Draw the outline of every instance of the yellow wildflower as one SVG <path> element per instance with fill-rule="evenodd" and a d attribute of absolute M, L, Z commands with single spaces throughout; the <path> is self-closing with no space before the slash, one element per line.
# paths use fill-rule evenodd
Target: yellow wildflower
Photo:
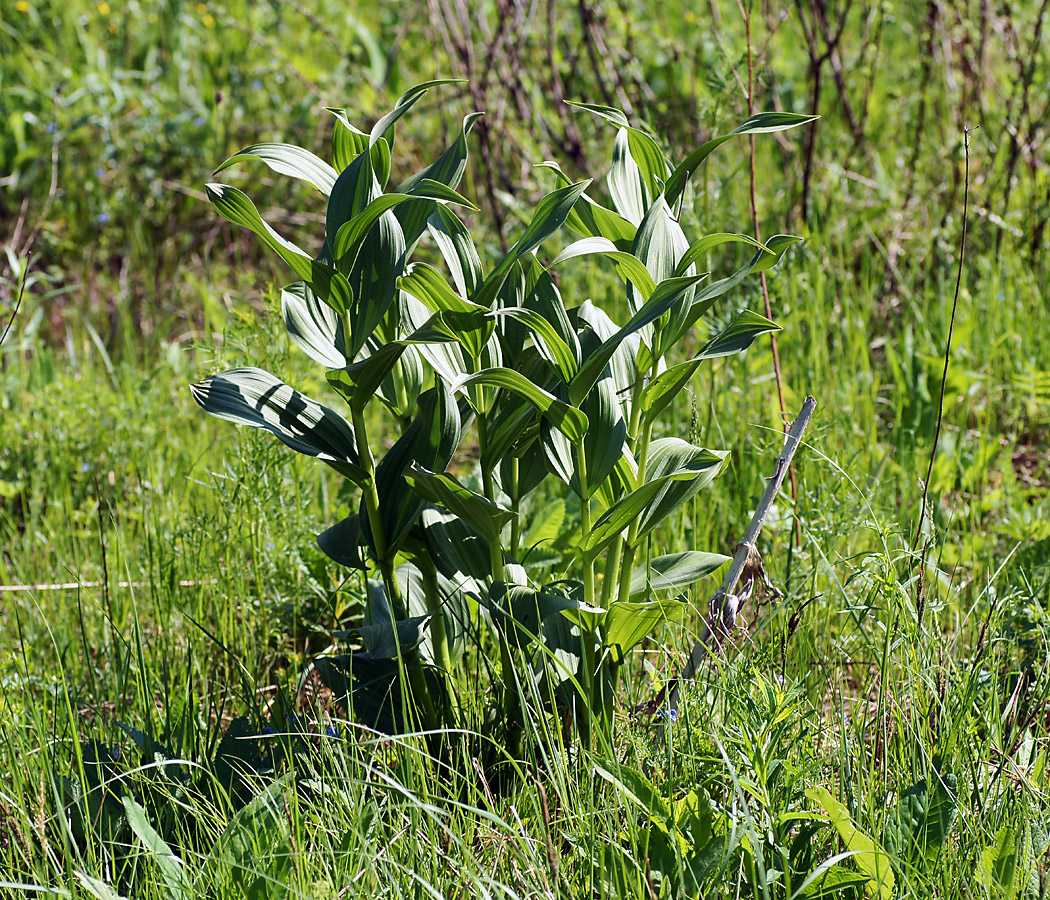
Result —
<path fill-rule="evenodd" d="M 208 14 L 204 14 L 202 17 L 202 22 L 207 28 L 211 28 L 215 26 L 216 22 L 212 15 Z"/>
<path fill-rule="evenodd" d="M 207 12 L 207 7 L 205 3 L 201 2 L 202 3 L 197 3 L 196 8 L 198 14 L 203 15 Z"/>
<path fill-rule="evenodd" d="M 108 3 L 103 0 L 99 4 L 98 2 L 97 8 L 99 13 L 104 16 L 108 15 L 111 11 L 111 8 Z"/>
<path fill-rule="evenodd" d="M 16 9 L 20 12 L 24 13 L 29 11 L 30 7 L 29 3 L 24 0 L 19 0 L 16 4 Z"/>

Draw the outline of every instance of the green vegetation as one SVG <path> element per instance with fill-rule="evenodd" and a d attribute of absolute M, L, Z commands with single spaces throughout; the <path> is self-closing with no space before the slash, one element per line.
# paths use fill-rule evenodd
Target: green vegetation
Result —
<path fill-rule="evenodd" d="M 1047 882 L 1049 343 L 1043 328 L 1049 215 L 1046 10 L 1038 4 L 481 5 L 470 22 L 449 4 L 10 4 L 0 20 L 0 226 L 8 251 L 0 285 L 2 323 L 15 316 L 0 353 L 0 884 L 12 896 L 181 897 L 384 896 L 1045 897 Z M 588 315 L 621 324 L 643 309 L 648 285 L 626 257 L 580 259 L 581 249 L 640 253 L 634 231 L 663 189 L 683 233 L 749 235 L 736 243 L 700 244 L 705 282 L 673 284 L 694 302 L 706 285 L 767 261 L 749 240 L 775 250 L 781 261 L 719 297 L 708 316 L 658 347 L 673 369 L 746 324 L 743 354 L 708 358 L 656 414 L 620 439 L 725 450 L 719 479 L 609 547 L 598 546 L 603 509 L 633 496 L 624 482 L 588 500 L 592 458 L 611 459 L 588 407 L 605 377 L 576 392 L 560 367 L 583 371 L 608 335 L 578 326 Z M 745 607 L 746 623 L 686 692 L 677 716 L 637 713 L 677 671 L 700 629 L 716 576 L 665 591 L 651 578 L 659 557 L 697 551 L 731 554 L 771 473 L 787 415 L 808 392 L 820 403 L 796 465 L 759 541 L 766 567 L 783 596 Z M 284 383 L 337 409 L 347 398 L 354 454 L 314 464 L 271 439 L 201 415 L 228 369 L 271 371 Z M 247 147 L 288 141 L 334 161 L 328 194 L 357 167 L 382 171 L 387 210 L 353 197 L 337 219 L 318 191 L 246 159 L 222 176 L 249 192 L 263 219 L 307 251 L 292 269 L 313 288 L 287 289 L 285 266 L 206 203 L 247 224 L 233 188 L 205 188 L 215 164 Z M 371 214 L 423 238 L 391 271 L 418 301 L 420 321 L 347 306 L 336 317 L 312 261 L 328 245 L 330 269 L 354 286 L 384 273 L 372 264 L 392 230 L 356 228 Z M 671 171 L 712 138 L 762 110 L 822 118 L 795 131 L 732 139 L 694 168 L 679 216 Z M 915 538 L 937 416 L 963 215 L 963 125 L 970 131 L 969 234 L 927 514 Z M 397 123 L 394 151 L 361 154 L 376 117 L 434 77 L 466 78 L 433 88 Z M 559 454 L 521 488 L 530 446 L 494 440 L 504 415 L 530 420 Z M 489 533 L 479 570 L 460 568 L 468 541 L 445 542 L 435 557 L 412 544 L 435 523 Z M 522 565 L 505 594 L 479 584 L 484 616 L 459 587 L 435 615 L 433 584 Z M 626 601 L 659 610 L 625 644 L 589 608 Z M 408 442 L 419 465 L 367 503 L 369 464 L 379 471 Z M 403 360 L 454 347 L 461 368 L 412 383 Z M 458 417 L 456 439 L 428 465 L 422 418 Z M 520 330 L 517 357 L 481 360 L 493 330 Z M 455 175 L 404 181 L 453 147 Z M 521 616 L 552 601 L 560 640 Z M 637 182 L 604 178 L 610 156 L 639 165 Z M 422 516 L 408 498 L 423 494 L 453 512 Z M 469 628 L 435 628 L 454 607 L 471 613 Z M 504 525 L 479 513 L 501 503 L 519 515 Z M 539 283 L 546 317 L 492 310 L 533 307 Z M 561 100 L 599 104 L 615 125 Z M 347 388 L 374 377 L 376 403 Z M 369 337 L 380 336 L 359 366 L 346 366 Z M 448 401 L 465 376 L 471 404 Z M 769 236 L 783 230 L 804 238 L 788 248 Z M 409 344 L 421 328 L 447 339 Z"/>

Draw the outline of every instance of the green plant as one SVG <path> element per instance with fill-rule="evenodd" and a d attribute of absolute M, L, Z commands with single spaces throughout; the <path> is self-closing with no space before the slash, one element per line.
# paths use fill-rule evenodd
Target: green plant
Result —
<path fill-rule="evenodd" d="M 256 368 L 234 369 L 193 386 L 194 398 L 210 414 L 269 431 L 293 449 L 324 461 L 360 490 L 360 510 L 318 536 L 320 547 L 335 561 L 370 575 L 366 622 L 355 632 L 367 650 L 316 664 L 324 679 L 349 693 L 357 718 L 386 730 L 456 724 L 455 663 L 481 623 L 491 628 L 499 648 L 507 747 L 517 749 L 529 701 L 533 714 L 561 703 L 573 709 L 584 742 L 611 728 L 615 690 L 626 653 L 661 623 L 682 614 L 684 603 L 674 592 L 719 567 L 726 557 L 694 550 L 641 561 L 645 538 L 718 475 L 727 453 L 653 435 L 657 419 L 705 360 L 738 352 L 778 326 L 746 309 L 684 362 L 679 349 L 697 322 L 750 273 L 771 267 L 796 238 L 777 236 L 764 245 L 742 234 L 712 234 L 690 243 L 679 222 L 690 177 L 714 149 L 735 135 L 784 130 L 811 121 L 811 117 L 765 112 L 697 148 L 673 169 L 654 140 L 613 108 L 579 105 L 618 127 L 609 182 L 612 210 L 588 196 L 589 181 L 575 183 L 550 162 L 560 185 L 538 203 L 524 232 L 487 272 L 469 231 L 453 208 L 474 209 L 456 190 L 465 168 L 468 135 L 477 115 L 468 115 L 457 138 L 436 161 L 388 192 L 395 126 L 435 81 L 412 89 L 365 135 L 334 109 L 333 166 L 298 146 L 254 144 L 227 160 L 219 169 L 254 158 L 313 185 L 328 201 L 323 244 L 315 258 L 269 228 L 244 192 L 224 184 L 208 185 L 209 196 L 222 216 L 257 233 L 302 279 L 282 290 L 283 317 L 292 341 L 326 369 L 326 380 L 349 408 L 348 418 Z M 585 255 L 610 262 L 621 277 L 631 315 L 622 327 L 590 301 L 571 307 L 552 272 Z M 541 488 L 579 512 L 556 527 L 557 566 L 529 567 L 521 525 L 522 504 Z M 718 245 L 749 244 L 749 258 L 730 275 L 706 284 L 698 266 Z M 459 478 L 450 469 L 471 426 L 479 448 L 480 479 Z M 544 265 L 536 251 L 565 224 L 582 236 Z M 379 460 L 378 407 L 383 409 L 400 436 Z M 425 237 L 446 266 L 447 274 L 415 254 Z"/>

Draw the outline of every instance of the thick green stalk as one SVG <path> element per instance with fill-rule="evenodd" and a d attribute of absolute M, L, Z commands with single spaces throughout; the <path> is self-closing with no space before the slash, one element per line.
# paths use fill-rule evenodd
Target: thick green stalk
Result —
<path fill-rule="evenodd" d="M 512 757 L 518 756 L 521 748 L 521 736 L 523 728 L 520 699 L 514 669 L 512 652 L 506 636 L 501 632 L 499 636 L 501 669 L 504 683 L 504 719 L 507 729 L 507 749 Z M 490 567 L 493 581 L 505 581 L 505 570 L 501 543 L 498 539 L 489 543 L 490 555 Z M 484 495 L 490 502 L 495 502 L 495 488 L 491 471 L 482 467 L 482 482 Z M 483 414 L 477 417 L 478 426 L 479 448 L 483 456 L 487 444 L 487 422 Z"/>
<path fill-rule="evenodd" d="M 395 621 L 402 621 L 408 617 L 407 609 L 395 571 L 393 554 L 389 552 L 379 506 L 379 499 L 375 479 L 375 462 L 367 438 L 367 432 L 362 409 L 354 407 L 351 412 L 359 458 L 369 477 L 362 491 L 377 563 Z M 399 659 L 408 675 L 413 700 L 421 715 L 421 726 L 427 729 L 436 729 L 437 720 L 432 700 L 428 691 L 423 670 L 419 666 L 418 653 L 414 650 L 402 655 L 399 644 L 395 641 L 398 651 Z"/>
<path fill-rule="evenodd" d="M 519 461 L 517 457 L 510 457 L 510 483 L 509 488 L 511 499 L 511 508 L 514 514 L 511 523 L 511 537 L 509 547 L 511 558 L 520 559 L 520 506 L 519 483 Z"/>
<path fill-rule="evenodd" d="M 606 556 L 602 588 L 602 607 L 607 609 L 607 604 L 613 597 L 613 587 L 619 580 L 621 560 L 624 547 L 624 540 L 622 536 L 617 536 Z M 631 410 L 627 438 L 630 448 L 635 454 L 637 460 L 640 441 L 641 413 L 641 395 L 645 385 L 645 376 L 641 374 L 633 389 Z M 639 484 L 642 477 L 640 471 Z"/>
<path fill-rule="evenodd" d="M 582 439 L 576 444 L 577 470 L 581 494 L 581 539 L 590 532 L 592 525 L 585 447 Z M 595 640 L 597 636 L 593 634 L 582 634 L 583 650 L 583 673 L 582 685 L 586 698 L 593 698 L 594 690 L 596 662 L 595 655 Z M 585 561 L 583 572 L 584 600 L 590 607 L 595 605 L 594 567 L 593 560 Z M 589 705 L 583 712 L 584 718 L 590 718 Z"/>
<path fill-rule="evenodd" d="M 622 603 L 628 599 L 634 559 L 634 549 L 638 536 L 640 519 L 635 519 L 630 526 L 622 555 L 620 566 L 617 600 Z M 652 422 L 645 418 L 641 425 L 641 434 L 639 438 L 637 453 L 638 473 L 637 480 L 640 485 L 644 482 L 647 472 L 648 456 L 652 430 Z"/>

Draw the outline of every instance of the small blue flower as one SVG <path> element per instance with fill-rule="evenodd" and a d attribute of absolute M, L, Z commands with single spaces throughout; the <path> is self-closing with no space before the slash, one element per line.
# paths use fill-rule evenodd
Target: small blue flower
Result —
<path fill-rule="evenodd" d="M 94 173 L 96 178 L 102 178 L 105 174 L 105 170 L 102 168 L 96 168 Z"/>
<path fill-rule="evenodd" d="M 107 224 L 110 220 L 110 216 L 106 213 L 100 213 L 96 218 L 97 223 L 102 224 Z"/>
<path fill-rule="evenodd" d="M 266 725 L 261 733 L 264 735 L 271 735 L 276 734 L 274 730 L 270 725 Z"/>
<path fill-rule="evenodd" d="M 81 465 L 80 470 L 81 474 L 87 474 L 91 469 L 91 464 L 86 462 Z"/>
<path fill-rule="evenodd" d="M 251 82 L 251 86 L 253 90 L 258 90 L 262 88 L 262 81 L 259 79 L 255 79 Z"/>
<path fill-rule="evenodd" d="M 46 127 L 47 133 L 54 133 L 56 129 L 55 123 L 48 123 Z"/>
<path fill-rule="evenodd" d="M 330 737 L 335 738 L 339 738 L 340 732 L 338 726 L 331 726 L 331 725 L 326 728 L 325 734 Z"/>
<path fill-rule="evenodd" d="M 203 125 L 205 121 L 204 117 L 198 116 L 193 121 L 194 126 L 199 127 Z"/>
<path fill-rule="evenodd" d="M 678 709 L 673 708 L 662 707 L 656 711 L 655 717 L 659 719 L 665 719 L 672 724 L 676 722 L 678 718 Z"/>

